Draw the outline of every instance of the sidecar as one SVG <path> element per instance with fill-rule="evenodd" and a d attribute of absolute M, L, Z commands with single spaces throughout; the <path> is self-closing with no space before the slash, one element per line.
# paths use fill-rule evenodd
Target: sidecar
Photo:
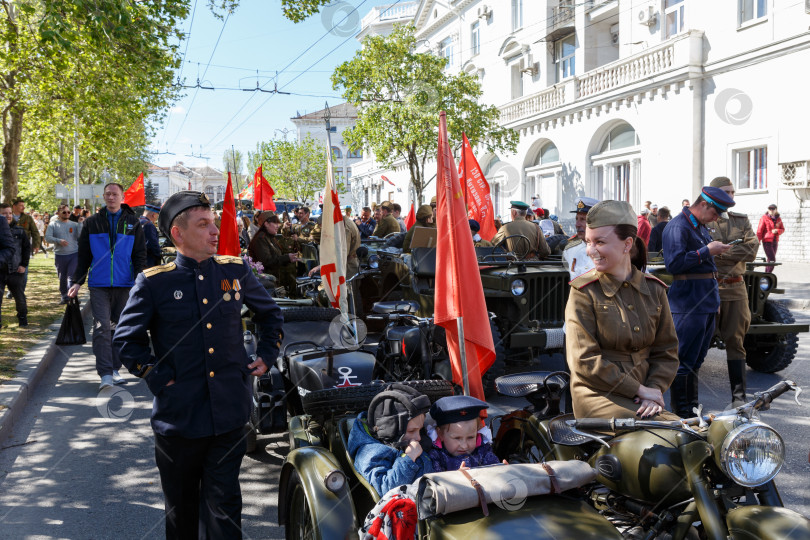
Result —
<path fill-rule="evenodd" d="M 290 420 L 290 451 L 283 465 L 279 485 L 279 523 L 285 526 L 287 539 L 341 539 L 353 537 L 381 496 L 356 470 L 348 450 L 347 441 L 357 413 L 368 406 L 369 399 L 364 399 L 361 389 L 332 389 L 320 398 L 321 392 L 313 392 L 304 398 L 305 409 L 317 402 L 316 414 L 299 415 Z M 417 500 L 419 515 L 417 530 L 419 538 L 434 538 L 467 540 L 471 538 L 494 539 L 522 537 L 544 539 L 570 538 L 617 539 L 622 538 L 614 526 L 579 497 L 562 494 L 533 496 L 522 490 L 518 481 L 509 496 L 500 504 L 493 498 L 487 505 L 487 516 L 478 501 L 466 507 L 443 511 L 430 510 L 429 498 L 422 492 Z M 450 382 L 437 381 L 409 381 L 433 400 L 452 393 Z M 440 479 L 455 472 L 427 475 Z M 512 465 L 503 465 L 503 470 L 507 472 Z"/>

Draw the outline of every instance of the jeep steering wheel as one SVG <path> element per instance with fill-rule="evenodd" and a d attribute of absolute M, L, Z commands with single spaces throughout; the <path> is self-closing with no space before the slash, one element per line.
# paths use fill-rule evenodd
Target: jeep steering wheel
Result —
<path fill-rule="evenodd" d="M 532 253 L 533 249 L 532 249 L 530 240 L 525 236 L 521 234 L 516 234 L 508 236 L 499 242 L 496 246 L 507 250 L 509 246 L 508 241 L 513 238 L 513 245 L 514 249 L 510 250 L 509 252 L 514 254 L 518 261 L 523 260 Z"/>

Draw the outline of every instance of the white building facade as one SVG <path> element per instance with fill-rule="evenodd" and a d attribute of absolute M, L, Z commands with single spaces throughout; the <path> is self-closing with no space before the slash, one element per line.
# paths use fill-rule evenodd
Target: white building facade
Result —
<path fill-rule="evenodd" d="M 810 141 L 803 128 L 810 124 L 810 109 L 803 98 L 806 66 L 810 65 L 810 4 L 786 0 L 621 0 L 576 2 L 564 0 L 423 0 L 413 3 L 413 17 L 400 17 L 416 24 L 419 48 L 448 57 L 449 72 L 466 71 L 481 78 L 484 102 L 501 108 L 501 123 L 521 134 L 515 155 L 489 155 L 479 148 L 477 155 L 494 195 L 496 214 L 508 215 L 509 201 L 539 195 L 545 208 L 567 221 L 578 195 L 626 200 L 638 209 L 648 200 L 677 212 L 684 198 L 692 201 L 713 176 L 728 176 L 736 185 L 737 210 L 750 214 L 754 228 L 770 203 L 778 204 L 786 229 L 779 251 L 779 260 L 809 260 L 810 249 L 801 241 L 810 231 L 804 216 L 810 213 Z M 355 166 L 355 175 L 370 200 L 389 198 L 382 174 L 404 188 L 408 182 L 407 170 L 383 171 L 369 158 Z M 411 204 L 405 189 L 391 195 L 404 207 Z"/>
<path fill-rule="evenodd" d="M 162 203 L 172 194 L 185 190 L 192 190 L 204 192 L 212 203 L 223 202 L 227 184 L 227 179 L 223 177 L 223 172 L 210 166 L 198 167 L 189 167 L 178 161 L 175 165 L 168 167 L 162 167 L 155 165 L 149 165 L 144 181 L 150 181 L 158 188 L 158 197 Z"/>

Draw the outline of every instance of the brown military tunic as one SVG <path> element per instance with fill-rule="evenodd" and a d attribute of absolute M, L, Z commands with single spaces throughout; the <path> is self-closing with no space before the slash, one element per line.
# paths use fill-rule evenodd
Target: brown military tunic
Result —
<path fill-rule="evenodd" d="M 344 215 L 343 219 L 345 230 L 347 245 L 347 260 L 346 273 L 347 279 L 355 275 L 359 272 L 359 261 L 357 255 L 357 249 L 361 246 L 360 232 L 357 226 L 352 219 Z"/>
<path fill-rule="evenodd" d="M 389 234 L 401 232 L 399 225 L 395 218 L 390 214 L 380 219 L 371 235 L 382 238 L 383 238 Z"/>
<path fill-rule="evenodd" d="M 509 236 L 516 235 L 523 235 L 529 240 L 530 250 L 540 259 L 546 258 L 551 252 L 538 226 L 532 222 L 521 219 L 517 219 L 502 226 L 496 235 L 492 238 L 492 243 L 496 245 Z M 507 250 L 526 256 L 522 253 L 525 249 L 525 242 L 516 238 L 507 241 Z"/>
<path fill-rule="evenodd" d="M 292 234 L 298 235 L 299 241 L 304 242 L 313 242 L 312 233 L 316 226 L 316 222 L 310 220 L 305 224 L 300 223 L 292 226 Z"/>
<path fill-rule="evenodd" d="M 264 272 L 275 276 L 280 284 L 286 287 L 288 294 L 294 294 L 296 291 L 296 285 L 295 280 L 297 267 L 295 263 L 290 262 L 288 254 L 279 242 L 279 239 L 268 234 L 263 227 L 254 236 L 249 245 L 248 250 L 249 256 L 255 261 L 261 262 L 264 267 Z"/>
<path fill-rule="evenodd" d="M 742 277 L 746 269 L 746 262 L 754 261 L 759 247 L 757 238 L 746 215 L 728 211 L 729 219 L 719 219 L 709 231 L 713 239 L 725 243 L 740 239 L 745 241 L 732 247 L 724 253 L 713 257 L 718 270 L 719 291 L 721 302 L 720 314 L 717 320 L 717 326 L 721 337 L 726 344 L 727 358 L 731 360 L 745 359 L 746 353 L 742 343 L 750 325 L 751 317 L 746 287 Z"/>
<path fill-rule="evenodd" d="M 677 353 L 678 342 L 666 292 L 667 287 L 656 278 L 634 268 L 628 281 L 622 283 L 615 277 L 592 270 L 574 279 L 566 308 L 566 349 L 567 361 L 571 374 L 571 389 L 574 414 L 577 418 L 588 417 L 606 418 L 617 417 L 634 417 L 640 405 L 633 402 L 640 384 L 665 392 L 673 381 L 679 364 Z M 665 411 L 655 419 L 678 419 L 673 415 Z"/>

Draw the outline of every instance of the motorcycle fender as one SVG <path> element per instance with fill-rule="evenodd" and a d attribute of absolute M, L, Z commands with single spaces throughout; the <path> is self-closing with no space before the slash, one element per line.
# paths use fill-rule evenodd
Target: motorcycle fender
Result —
<path fill-rule="evenodd" d="M 744 506 L 731 510 L 727 515 L 726 520 L 731 538 L 735 540 L 761 540 L 810 539 L 810 520 L 791 510 L 781 507 L 755 506 Z"/>
<path fill-rule="evenodd" d="M 320 446 L 322 443 L 320 437 L 313 433 L 309 426 L 310 416 L 306 415 L 301 415 L 290 418 L 288 432 L 291 449 L 313 446 Z"/>
<path fill-rule="evenodd" d="M 292 450 L 288 455 L 282 468 L 279 485 L 279 525 L 285 525 L 288 511 L 287 506 L 288 502 L 283 494 L 288 493 L 290 479 L 293 471 L 297 472 L 302 484 L 312 514 L 316 524 L 315 537 L 320 539 L 347 538 L 358 528 L 348 482 L 337 493 L 333 493 L 326 488 L 324 480 L 329 473 L 335 470 L 341 470 L 340 464 L 334 455 L 323 447 L 306 447 Z"/>

